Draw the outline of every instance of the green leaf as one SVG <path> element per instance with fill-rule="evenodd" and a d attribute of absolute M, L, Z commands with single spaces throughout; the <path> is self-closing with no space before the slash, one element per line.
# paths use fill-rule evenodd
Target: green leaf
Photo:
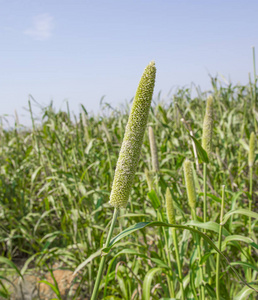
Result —
<path fill-rule="evenodd" d="M 151 260 L 152 261 L 161 267 L 161 268 L 170 269 L 168 265 L 160 259 L 156 258 L 150 258 Z"/>
<path fill-rule="evenodd" d="M 222 250 L 220 251 L 224 251 L 226 247 L 227 243 L 231 242 L 232 245 L 236 247 L 241 251 L 241 245 L 236 241 L 240 241 L 246 243 L 255 248 L 258 249 L 258 245 L 251 239 L 247 237 L 245 237 L 238 235 L 232 235 L 227 237 L 226 237 L 224 241 L 222 243 L 221 248 Z M 212 254 L 213 253 L 216 251 L 212 250 Z"/>
<path fill-rule="evenodd" d="M 142 222 L 135 224 L 121 232 L 116 237 L 112 239 L 109 245 L 109 247 L 102 249 L 102 251 L 108 253 L 115 245 L 118 241 L 136 231 L 142 229 L 146 227 L 156 226 L 173 227 L 171 228 L 185 229 L 197 234 L 203 238 L 210 246 L 218 252 L 227 263 L 238 278 L 244 284 L 251 288 L 252 288 L 238 273 L 230 264 L 229 260 L 227 258 L 217 247 L 208 236 L 198 230 L 193 228 L 189 226 L 183 225 L 169 224 L 162 222 L 154 221 L 156 222 Z"/>
<path fill-rule="evenodd" d="M 205 286 L 205 288 L 209 294 L 210 295 L 210 299 L 214 299 L 216 298 L 216 294 L 214 290 L 211 285 L 210 286 L 207 282 L 204 286 Z M 220 297 L 220 300 L 225 300 L 225 298 Z"/>
<path fill-rule="evenodd" d="M 52 284 L 46 280 L 41 280 L 37 282 L 39 283 L 43 283 L 49 286 L 54 292 L 57 296 L 59 300 L 62 300 L 59 290 Z"/>
<path fill-rule="evenodd" d="M 4 291 L 1 291 L 0 289 L 0 296 L 4 299 L 9 299 L 10 295 Z"/>
<path fill-rule="evenodd" d="M 251 238 L 239 235 L 230 235 L 232 236 L 227 236 L 224 241 L 226 243 L 232 241 L 241 241 L 249 244 L 254 242 L 253 241 Z"/>
<path fill-rule="evenodd" d="M 238 198 L 245 192 L 241 191 L 239 192 L 232 197 L 231 202 L 231 211 L 235 210 L 236 205 Z M 232 232 L 233 218 L 234 217 L 231 217 L 229 223 L 229 231 Z M 227 190 L 228 193 L 230 193 L 232 192 Z"/>
<path fill-rule="evenodd" d="M 200 263 L 200 265 L 204 264 L 210 256 L 211 254 L 212 256 L 212 252 L 208 251 L 210 252 L 204 254 L 201 258 Z"/>
<path fill-rule="evenodd" d="M 5 299 L 10 299 L 10 294 L 8 290 L 3 283 L 2 280 L 6 280 L 9 283 L 14 287 L 15 290 L 16 288 L 13 282 L 10 280 L 2 276 L 0 276 L 0 296 Z"/>
<path fill-rule="evenodd" d="M 203 223 L 198 221 L 196 221 L 192 220 L 188 222 L 184 225 L 189 225 L 204 229 L 213 231 L 214 232 L 219 233 L 219 231 L 220 225 L 218 223 L 211 221 Z M 222 233 L 224 236 L 228 236 L 231 234 L 224 228 L 222 228 Z"/>
<path fill-rule="evenodd" d="M 254 292 L 254 290 L 248 287 L 244 287 L 237 295 L 237 296 L 232 299 L 237 300 L 244 300 L 248 299 L 248 296 Z M 253 287 L 257 289 L 258 289 L 258 285 L 254 286 Z"/>
<path fill-rule="evenodd" d="M 151 200 L 152 205 L 154 209 L 158 209 L 159 208 L 161 204 L 159 199 L 154 190 L 150 190 L 152 191 L 148 192 L 148 194 L 147 194 L 149 199 Z"/>
<path fill-rule="evenodd" d="M 161 267 L 161 268 L 170 269 L 166 263 L 160 259 L 159 258 L 155 258 L 149 257 L 146 255 L 136 251 L 132 249 L 125 249 L 121 251 L 114 256 L 116 257 L 123 254 L 137 255 L 138 256 L 152 261 Z"/>
<path fill-rule="evenodd" d="M 196 146 L 197 154 L 198 156 L 203 162 L 208 164 L 209 162 L 208 156 L 206 152 L 202 147 L 200 143 L 192 136 L 190 135 L 191 138 L 194 142 Z"/>
<path fill-rule="evenodd" d="M 119 266 L 116 270 L 116 275 L 118 283 L 119 288 L 121 291 L 123 296 L 122 296 L 124 300 L 128 300 L 128 297 L 126 285 L 126 280 L 125 280 L 123 275 L 122 272 L 121 273 Z"/>
<path fill-rule="evenodd" d="M 245 267 L 250 268 L 258 272 L 258 267 L 252 264 L 247 262 L 238 261 L 236 262 L 231 262 L 230 264 L 233 266 L 239 265 Z"/>
<path fill-rule="evenodd" d="M 143 286 L 143 300 L 148 300 L 150 299 L 151 285 L 153 278 L 157 273 L 161 273 L 162 269 L 160 268 L 154 268 L 150 270 L 149 270 L 146 275 L 144 279 Z"/>
<path fill-rule="evenodd" d="M 212 194 L 208 193 L 207 192 L 207 196 L 216 202 L 221 203 L 221 198 L 218 197 Z M 198 196 L 202 196 L 205 194 L 202 192 L 198 194 L 200 195 Z"/>
<path fill-rule="evenodd" d="M 50 210 L 44 212 L 38 220 L 34 228 L 34 236 L 36 232 L 39 225 L 42 220 L 46 216 L 57 209 L 54 208 Z"/>
<path fill-rule="evenodd" d="M 36 177 L 39 172 L 43 167 L 41 166 L 37 168 L 33 173 L 31 177 L 31 183 L 33 183 Z"/>
<path fill-rule="evenodd" d="M 0 275 L 0 283 L 2 279 L 3 280 L 4 280 L 11 284 L 14 288 L 16 288 L 13 282 L 7 278 Z"/>
<path fill-rule="evenodd" d="M 231 216 L 235 214 L 239 214 L 247 216 L 255 219 L 258 220 L 258 213 L 253 212 L 246 209 L 235 209 L 237 210 L 232 210 L 228 212 L 224 215 L 223 221 L 221 225 L 224 225 L 230 217 Z"/>
<path fill-rule="evenodd" d="M 88 257 L 85 261 L 80 264 L 79 265 L 75 270 L 73 274 L 73 276 L 77 273 L 83 268 L 91 261 L 95 258 L 101 255 L 102 251 L 102 249 L 99 249 L 99 250 Z"/>
<path fill-rule="evenodd" d="M 51 278 L 52 278 L 54 282 L 55 290 L 58 290 L 57 291 L 57 292 L 55 291 L 55 292 L 59 299 L 60 298 L 61 300 L 61 294 L 59 289 L 58 284 L 55 277 L 53 273 L 53 270 L 51 269 L 47 266 L 48 271 L 50 272 Z"/>
<path fill-rule="evenodd" d="M 19 270 L 13 262 L 8 259 L 4 257 L 0 256 L 0 263 L 3 263 L 8 265 L 12 268 L 15 269 L 16 272 L 22 279 L 23 277 Z"/>

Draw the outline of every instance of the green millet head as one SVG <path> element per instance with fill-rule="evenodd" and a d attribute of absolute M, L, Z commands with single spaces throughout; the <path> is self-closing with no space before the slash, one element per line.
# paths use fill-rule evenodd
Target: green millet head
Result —
<path fill-rule="evenodd" d="M 184 170 L 185 181 L 187 192 L 188 197 L 189 205 L 194 211 L 196 207 L 196 192 L 195 187 L 193 173 L 192 168 L 192 164 L 187 158 L 184 162 L 183 166 Z"/>
<path fill-rule="evenodd" d="M 168 222 L 171 224 L 175 224 L 175 212 L 173 202 L 172 196 L 170 191 L 168 187 L 166 190 L 166 197 L 165 195 L 166 201 L 166 206 Z"/>
<path fill-rule="evenodd" d="M 156 71 L 155 63 L 152 61 L 145 69 L 141 78 L 133 103 L 126 128 L 124 137 L 116 167 L 114 179 L 109 202 L 111 205 L 117 208 L 126 208 L 127 203 L 132 186 L 136 170 L 139 160 L 141 147 L 143 142 L 144 133 L 146 128 L 148 116 L 152 98 L 154 88 Z"/>
<path fill-rule="evenodd" d="M 203 126 L 202 145 L 203 148 L 207 153 L 209 160 L 211 156 L 212 146 L 212 142 L 213 122 L 213 100 L 212 96 L 209 96 L 207 100 L 205 117 L 204 118 Z"/>
<path fill-rule="evenodd" d="M 152 163 L 152 167 L 154 172 L 158 172 L 159 170 L 158 154 L 156 142 L 154 132 L 152 127 L 150 125 L 149 128 L 149 138 L 151 153 Z"/>
<path fill-rule="evenodd" d="M 253 167 L 254 162 L 255 158 L 255 134 L 253 131 L 250 136 L 249 145 L 249 152 L 248 163 L 250 168 Z"/>

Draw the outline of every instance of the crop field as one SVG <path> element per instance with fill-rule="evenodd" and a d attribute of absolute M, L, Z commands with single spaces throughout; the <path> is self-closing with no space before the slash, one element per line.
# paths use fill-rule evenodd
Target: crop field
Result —
<path fill-rule="evenodd" d="M 257 299 L 258 283 L 258 243 L 257 239 L 258 215 L 258 167 L 258 91 L 256 73 L 246 86 L 221 83 L 217 78 L 211 78 L 211 90 L 202 94 L 198 88 L 195 96 L 190 88 L 179 88 L 165 102 L 154 98 L 149 109 L 146 103 L 151 101 L 155 77 L 155 68 L 152 63 L 144 70 L 148 82 L 142 77 L 134 102 L 119 111 L 106 104 L 102 104 L 103 111 L 98 116 L 90 115 L 82 104 L 79 116 L 73 116 L 67 104 L 67 111 L 55 111 L 52 104 L 43 108 L 39 118 L 34 115 L 32 98 L 28 105 L 32 123 L 31 127 L 23 127 L 16 116 L 15 128 L 6 129 L 4 117 L 0 128 L 0 299 L 123 299 L 127 300 L 212 299 Z M 44 286 L 51 290 L 51 297 L 18 295 L 17 290 L 30 274 L 39 276 L 34 289 Z M 64 292 L 56 276 L 56 269 L 73 275 Z"/>

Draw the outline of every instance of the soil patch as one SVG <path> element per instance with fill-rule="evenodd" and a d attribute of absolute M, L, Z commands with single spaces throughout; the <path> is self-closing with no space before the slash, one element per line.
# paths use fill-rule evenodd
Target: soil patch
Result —
<path fill-rule="evenodd" d="M 22 280 L 16 276 L 8 277 L 14 283 L 15 289 L 11 284 L 9 288 L 11 292 L 11 300 L 49 300 L 58 297 L 48 284 L 40 281 L 44 280 L 51 284 L 55 285 L 52 277 L 50 272 L 43 275 L 41 273 L 31 269 L 27 271 Z M 75 277 L 73 276 L 73 272 L 69 270 L 65 270 L 60 268 L 53 268 L 53 275 L 57 283 L 61 296 L 61 298 L 65 300 L 72 299 L 75 294 L 79 284 Z M 76 299 L 80 300 L 84 299 L 87 300 L 87 298 L 76 297 Z"/>

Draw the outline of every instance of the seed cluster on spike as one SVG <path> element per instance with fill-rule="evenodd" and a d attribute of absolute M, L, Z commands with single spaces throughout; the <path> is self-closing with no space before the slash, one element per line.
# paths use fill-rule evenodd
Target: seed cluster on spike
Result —
<path fill-rule="evenodd" d="M 156 142 L 154 132 L 152 127 L 150 125 L 149 128 L 149 139 L 151 152 L 152 162 L 152 167 L 154 172 L 158 172 L 159 170 L 158 154 Z"/>
<path fill-rule="evenodd" d="M 204 118 L 203 126 L 202 145 L 203 148 L 207 153 L 209 160 L 211 156 L 212 146 L 212 142 L 213 122 L 213 100 L 212 96 L 209 96 L 207 100 L 205 117 Z"/>
<path fill-rule="evenodd" d="M 196 207 L 196 193 L 194 180 L 193 175 L 192 164 L 187 158 L 184 162 L 183 166 L 184 168 L 184 173 L 186 186 L 187 192 L 188 197 L 189 205 L 194 211 Z"/>
<path fill-rule="evenodd" d="M 168 222 L 171 224 L 175 224 L 175 212 L 173 202 L 172 196 L 170 191 L 168 187 L 166 190 L 166 197 L 165 195 L 166 201 L 166 206 Z"/>
<path fill-rule="evenodd" d="M 136 170 L 139 160 L 141 147 L 143 142 L 144 133 L 146 128 L 148 116 L 152 98 L 154 88 L 156 72 L 155 62 L 151 62 L 145 69 L 141 78 L 133 103 L 128 122 L 127 124 L 123 141 L 116 167 L 109 203 L 116 208 L 126 208 L 127 203 L 132 186 Z"/>
<path fill-rule="evenodd" d="M 249 152 L 248 163 L 250 168 L 253 167 L 254 162 L 255 158 L 255 134 L 253 131 L 250 136 L 249 143 Z"/>

